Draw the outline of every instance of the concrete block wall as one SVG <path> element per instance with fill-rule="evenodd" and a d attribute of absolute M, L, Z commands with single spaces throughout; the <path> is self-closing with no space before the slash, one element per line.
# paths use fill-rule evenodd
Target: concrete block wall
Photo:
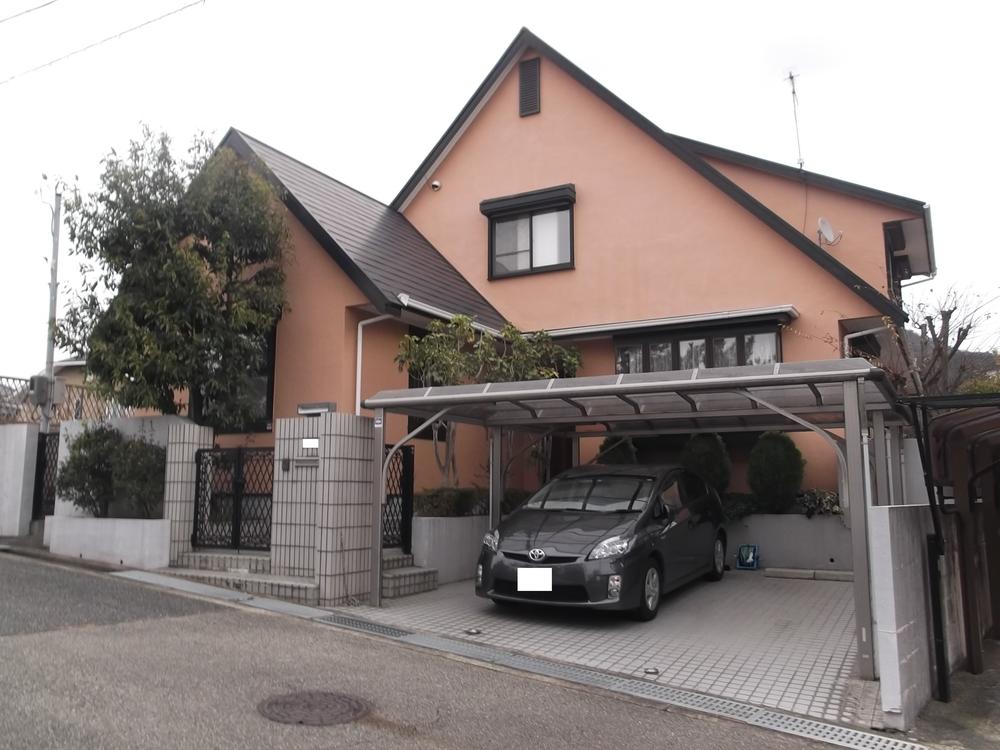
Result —
<path fill-rule="evenodd" d="M 37 424 L 0 424 L 0 536 L 24 536 L 28 534 L 31 520 L 39 429 Z"/>
<path fill-rule="evenodd" d="M 203 427 L 182 419 L 178 419 L 169 425 L 166 440 L 167 447 L 164 505 L 164 518 L 170 521 L 170 543 L 169 560 L 171 565 L 176 565 L 181 555 L 191 550 L 196 494 L 196 451 L 213 447 L 214 431 L 209 427 Z"/>
<path fill-rule="evenodd" d="M 365 599 L 369 596 L 372 559 L 372 488 L 374 437 L 373 419 L 336 413 L 320 416 L 320 465 L 316 511 L 315 546 L 315 567 L 320 590 L 319 596 L 320 606 L 334 606 Z"/>
<path fill-rule="evenodd" d="M 928 582 L 927 535 L 932 530 L 929 506 L 904 505 L 900 506 L 877 506 L 869 508 L 871 577 L 876 640 L 882 707 L 887 725 L 902 730 L 912 726 L 920 710 L 931 698 L 933 679 L 932 654 L 933 633 Z"/>
<path fill-rule="evenodd" d="M 316 505 L 319 492 L 320 457 L 318 448 L 305 447 L 313 440 L 325 440 L 320 435 L 321 418 L 294 418 L 275 420 L 274 477 L 272 494 L 271 553 L 271 572 L 276 575 L 312 578 L 315 574 L 315 543 Z"/>

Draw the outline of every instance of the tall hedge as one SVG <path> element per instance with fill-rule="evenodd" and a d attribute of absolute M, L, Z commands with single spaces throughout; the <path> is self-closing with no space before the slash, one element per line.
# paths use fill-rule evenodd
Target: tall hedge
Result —
<path fill-rule="evenodd" d="M 721 494 L 725 491 L 729 484 L 731 472 L 731 461 L 727 449 L 720 436 L 715 433 L 697 433 L 692 435 L 685 444 L 680 457 L 680 463 L 700 476 Z"/>
<path fill-rule="evenodd" d="M 802 486 L 805 462 L 800 451 L 787 433 L 779 432 L 766 432 L 758 440 L 750 454 L 748 472 L 748 480 L 751 488 L 766 512 L 783 513 L 789 510 Z"/>

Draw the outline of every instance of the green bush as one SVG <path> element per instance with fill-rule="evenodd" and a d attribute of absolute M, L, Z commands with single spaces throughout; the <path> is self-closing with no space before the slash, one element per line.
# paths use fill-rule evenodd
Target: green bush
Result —
<path fill-rule="evenodd" d="M 141 438 L 126 438 L 116 429 L 103 425 L 88 429 L 71 442 L 66 462 L 60 467 L 57 479 L 57 491 L 77 507 L 97 517 L 123 517 L 156 518 L 162 517 L 166 452 L 164 448 L 152 444 Z"/>
<path fill-rule="evenodd" d="M 426 491 L 414 497 L 414 514 L 418 516 L 433 517 L 458 517 L 474 515 L 481 511 L 484 497 L 488 497 L 488 493 L 478 487 L 441 487 Z"/>
<path fill-rule="evenodd" d="M 801 488 L 804 472 L 805 460 L 788 434 L 780 432 L 767 432 L 762 435 L 750 453 L 748 472 L 748 481 L 753 492 L 760 500 L 763 512 L 776 513 L 783 513 L 789 510 Z"/>
<path fill-rule="evenodd" d="M 609 436 L 603 440 L 599 449 L 599 455 L 598 462 L 602 464 L 612 465 L 633 464 L 637 463 L 637 456 L 636 449 L 631 439 L 613 436 Z M 608 452 L 600 455 L 604 450 Z"/>
<path fill-rule="evenodd" d="M 761 504 L 757 497 L 750 493 L 726 492 L 720 496 L 724 515 L 726 521 L 731 522 L 739 520 L 747 516 L 764 512 L 761 508 Z"/>
<path fill-rule="evenodd" d="M 720 494 L 724 492 L 729 485 L 731 470 L 731 463 L 727 449 L 719 435 L 715 433 L 698 433 L 692 435 L 685 444 L 680 457 L 681 465 L 699 475 Z"/>
<path fill-rule="evenodd" d="M 97 517 L 107 517 L 109 508 L 114 495 L 113 486 L 113 469 L 118 451 L 123 441 L 121 433 L 110 427 L 102 425 L 85 431 L 71 442 L 67 459 L 59 469 L 57 479 L 58 494 L 65 496 L 74 506 Z"/>

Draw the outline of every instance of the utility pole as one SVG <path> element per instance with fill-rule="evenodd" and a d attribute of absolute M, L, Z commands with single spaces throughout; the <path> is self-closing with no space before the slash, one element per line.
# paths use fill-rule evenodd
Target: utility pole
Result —
<path fill-rule="evenodd" d="M 798 155 L 798 166 L 801 171 L 804 167 L 804 161 L 802 154 L 799 126 L 797 114 L 798 106 L 798 101 L 795 81 L 799 76 L 790 71 L 785 79 L 790 82 L 793 105 L 793 114 L 795 126 Z"/>
<path fill-rule="evenodd" d="M 59 238 L 61 225 L 62 181 L 58 180 L 55 186 L 55 202 L 52 211 L 52 223 L 51 227 L 52 247 L 50 262 L 49 309 L 47 337 L 45 379 L 46 377 L 46 394 L 42 412 L 41 425 L 41 433 L 48 433 L 52 412 L 54 389 L 54 352 L 58 289 L 58 260 Z"/>

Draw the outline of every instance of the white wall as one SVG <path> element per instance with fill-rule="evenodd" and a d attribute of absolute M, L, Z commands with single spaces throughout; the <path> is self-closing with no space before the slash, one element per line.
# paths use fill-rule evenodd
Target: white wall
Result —
<path fill-rule="evenodd" d="M 120 519 L 55 516 L 50 519 L 51 525 L 50 550 L 53 554 L 99 561 L 143 569 L 167 568 L 169 561 L 170 535 L 170 521 L 162 519 Z"/>
<path fill-rule="evenodd" d="M 24 536 L 28 534 L 31 519 L 38 438 L 38 424 L 7 424 L 0 426 L 0 536 Z"/>
<path fill-rule="evenodd" d="M 745 544 L 758 544 L 761 567 L 818 570 L 851 571 L 853 567 L 851 531 L 846 526 L 842 516 L 815 516 L 810 518 L 797 514 L 757 514 L 726 524 L 728 564 L 735 567 L 739 546 Z"/>
<path fill-rule="evenodd" d="M 108 425 L 118 430 L 127 437 L 141 437 L 156 445 L 166 446 L 168 441 L 168 432 L 171 425 L 182 424 L 190 424 L 189 420 L 173 415 L 167 416 L 120 418 L 103 421 L 75 420 L 66 421 L 61 424 L 58 458 L 59 467 L 63 464 L 68 456 L 70 445 L 75 438 L 84 432 L 88 426 Z M 87 513 L 77 508 L 57 492 L 54 515 L 62 516 L 88 517 Z M 46 535 L 49 536 L 49 532 L 46 528 Z"/>
<path fill-rule="evenodd" d="M 445 517 L 428 517 L 414 516 L 412 531 L 412 552 L 415 566 L 438 569 L 438 582 L 441 584 L 474 578 L 477 560 L 481 550 L 483 537 L 489 529 L 489 516 Z"/>
<path fill-rule="evenodd" d="M 873 607 L 882 707 L 888 726 L 899 729 L 911 728 L 920 710 L 931 698 L 935 675 L 932 614 L 929 587 L 927 537 L 934 530 L 929 505 L 901 505 L 869 507 L 869 535 Z M 942 567 L 942 594 L 946 644 L 950 671 L 954 671 L 963 661 L 965 654 L 960 581 L 956 556 L 957 545 L 953 517 L 946 516 L 942 519 L 948 554 Z"/>

